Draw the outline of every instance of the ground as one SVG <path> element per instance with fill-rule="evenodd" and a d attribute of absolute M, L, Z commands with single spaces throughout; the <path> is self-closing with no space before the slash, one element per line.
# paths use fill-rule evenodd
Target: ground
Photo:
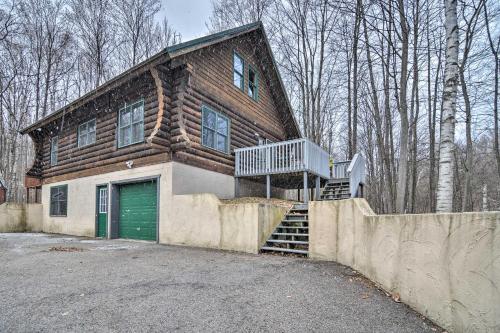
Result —
<path fill-rule="evenodd" d="M 253 255 L 121 240 L 98 240 L 41 234 L 0 234 L 0 332 L 57 331 L 126 331 L 261 332 L 309 331 L 324 332 L 430 332 L 441 331 L 404 304 L 396 302 L 349 268 L 330 262 L 320 262 L 301 258 L 266 255 Z"/>

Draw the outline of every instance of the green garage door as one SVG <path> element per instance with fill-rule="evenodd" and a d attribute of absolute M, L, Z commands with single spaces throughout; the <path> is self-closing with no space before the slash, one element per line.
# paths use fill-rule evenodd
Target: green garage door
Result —
<path fill-rule="evenodd" d="M 123 238 L 143 240 L 156 240 L 157 208 L 157 188 L 155 180 L 146 182 L 130 184 L 120 186 L 119 201 L 119 237 Z"/>

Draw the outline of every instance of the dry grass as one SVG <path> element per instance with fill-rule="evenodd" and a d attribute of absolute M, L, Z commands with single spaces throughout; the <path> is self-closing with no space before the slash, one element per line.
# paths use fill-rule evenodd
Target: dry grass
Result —
<path fill-rule="evenodd" d="M 220 200 L 225 204 L 234 204 L 255 203 L 271 204 L 279 206 L 288 207 L 298 202 L 293 201 L 278 199 L 274 198 L 268 199 L 260 197 L 241 197 L 243 198 L 230 199 Z"/>

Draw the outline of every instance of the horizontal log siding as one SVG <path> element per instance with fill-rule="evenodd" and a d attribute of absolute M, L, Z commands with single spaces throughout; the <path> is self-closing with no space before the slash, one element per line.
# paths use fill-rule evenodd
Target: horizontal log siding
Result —
<path fill-rule="evenodd" d="M 118 110 L 123 107 L 125 102 L 131 103 L 144 98 L 144 134 L 146 138 L 150 135 L 157 121 L 158 107 L 157 91 L 151 74 L 147 73 L 126 83 L 118 89 L 112 91 L 58 120 L 58 123 L 48 127 L 52 133 L 44 137 L 42 159 L 43 178 L 52 178 L 68 173 L 73 173 L 92 168 L 100 168 L 117 163 L 158 154 L 168 154 L 169 150 L 168 115 L 168 109 L 164 111 L 164 117 L 159 130 L 151 144 L 140 143 L 121 148 L 117 148 L 117 138 L 116 134 L 118 122 Z M 77 131 L 79 125 L 96 117 L 96 143 L 83 147 L 78 147 Z M 50 166 L 50 137 L 57 134 L 59 138 L 58 162 L 57 166 Z M 166 83 L 163 87 L 164 94 L 167 105 L 170 97 L 169 87 Z M 162 73 L 162 81 L 167 82 L 166 75 Z"/>
<path fill-rule="evenodd" d="M 182 57 L 178 62 L 187 64 L 186 68 L 177 70 L 173 79 L 174 84 L 173 91 L 171 122 L 171 129 L 172 159 L 177 161 L 230 175 L 234 175 L 234 149 L 258 144 L 257 132 L 261 137 L 276 141 L 282 141 L 293 135 L 287 132 L 283 124 L 283 116 L 284 110 L 277 107 L 276 97 L 271 93 L 271 89 L 282 89 L 268 80 L 263 68 L 264 64 L 269 69 L 270 59 L 257 57 L 256 50 L 265 46 L 255 44 L 253 35 L 247 35 L 190 53 Z M 230 154 L 225 154 L 201 145 L 201 105 L 206 105 L 228 117 L 231 121 L 230 142 Z M 233 83 L 233 50 L 245 59 L 245 92 L 238 89 Z M 259 81 L 259 96 L 258 101 L 253 100 L 246 92 L 248 81 L 248 64 L 258 71 Z"/>

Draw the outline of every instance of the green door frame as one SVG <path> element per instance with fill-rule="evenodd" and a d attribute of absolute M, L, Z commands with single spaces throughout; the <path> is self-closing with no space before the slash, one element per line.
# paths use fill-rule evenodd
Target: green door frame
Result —
<path fill-rule="evenodd" d="M 108 190 L 108 194 L 109 198 L 108 201 L 110 205 L 108 207 L 108 239 L 118 238 L 119 214 L 119 186 L 124 185 L 149 181 L 155 180 L 156 184 L 156 189 L 157 193 L 156 197 L 157 201 L 156 226 L 156 243 L 159 243 L 159 231 L 160 201 L 160 175 L 155 175 L 153 176 L 149 176 L 129 179 L 110 182 L 110 189 Z"/>
<path fill-rule="evenodd" d="M 109 197 L 109 187 L 107 183 L 103 184 L 98 184 L 96 185 L 95 208 L 95 237 L 99 237 L 98 232 L 99 234 L 99 217 L 100 209 L 99 205 L 100 201 L 100 189 L 104 187 L 107 189 L 108 196 L 107 201 L 108 201 L 107 205 L 106 228 L 106 238 L 109 239 L 109 219 L 110 211 L 109 206 L 110 202 Z"/>

